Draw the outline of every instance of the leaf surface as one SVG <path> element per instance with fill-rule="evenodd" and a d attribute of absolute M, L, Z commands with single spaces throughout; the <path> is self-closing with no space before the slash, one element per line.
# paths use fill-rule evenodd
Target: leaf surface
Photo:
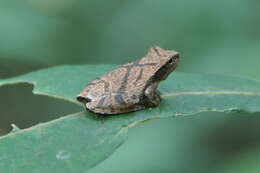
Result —
<path fill-rule="evenodd" d="M 244 111 L 252 113 L 260 111 L 260 81 L 216 75 L 210 75 L 192 74 L 175 72 L 159 85 L 159 89 L 162 93 L 163 100 L 159 107 L 146 109 L 141 111 L 104 118 L 98 118 L 93 114 L 85 111 L 66 116 L 59 119 L 40 124 L 24 130 L 16 130 L 9 134 L 0 138 L 0 171 L 4 169 L 6 173 L 18 172 L 25 173 L 31 172 L 35 173 L 50 172 L 60 172 L 64 173 L 85 172 L 102 161 L 110 155 L 126 140 L 127 132 L 128 128 L 145 121 L 152 119 L 177 116 L 182 115 L 192 115 L 200 112 L 215 111 L 225 112 L 232 111 Z M 85 87 L 85 84 L 117 66 L 112 65 L 83 65 L 79 66 L 60 66 L 37 71 L 27 74 L 12 78 L 0 80 L 0 86 L 21 83 L 29 83 L 34 85 L 33 93 L 58 98 L 78 104 L 74 97 Z"/>

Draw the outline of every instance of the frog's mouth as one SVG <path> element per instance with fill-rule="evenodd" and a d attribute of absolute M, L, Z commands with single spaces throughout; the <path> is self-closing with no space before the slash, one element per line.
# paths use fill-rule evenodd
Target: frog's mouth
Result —
<path fill-rule="evenodd" d="M 172 71 L 174 71 L 177 66 L 176 64 L 175 67 L 171 68 L 170 70 L 168 69 L 163 75 L 160 80 L 162 81 L 163 80 L 167 79 L 167 78 Z"/>
<path fill-rule="evenodd" d="M 154 79 L 157 79 L 159 81 L 165 80 L 169 75 L 169 74 L 177 68 L 179 61 L 179 55 L 176 55 L 175 58 L 175 62 L 172 64 L 166 64 L 159 70 L 158 70 L 154 76 Z"/>

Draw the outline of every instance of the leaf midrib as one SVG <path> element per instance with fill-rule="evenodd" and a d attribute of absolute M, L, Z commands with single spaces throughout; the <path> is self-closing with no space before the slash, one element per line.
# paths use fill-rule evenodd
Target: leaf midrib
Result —
<path fill-rule="evenodd" d="M 260 97 L 260 93 L 258 92 L 242 91 L 184 91 L 182 92 L 170 93 L 166 93 L 162 94 L 162 97 L 165 98 L 173 97 L 184 96 L 195 96 L 206 95 L 210 96 L 217 95 L 233 95 L 250 96 L 255 96 Z"/>

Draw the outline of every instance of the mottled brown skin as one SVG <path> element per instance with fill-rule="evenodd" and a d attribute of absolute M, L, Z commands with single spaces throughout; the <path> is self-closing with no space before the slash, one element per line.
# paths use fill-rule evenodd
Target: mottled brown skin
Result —
<path fill-rule="evenodd" d="M 102 114 L 117 114 L 140 110 L 149 107 L 154 107 L 158 105 L 161 100 L 159 92 L 156 89 L 160 81 L 165 80 L 170 73 L 177 67 L 179 60 L 179 55 L 176 51 L 170 50 L 164 50 L 157 46 L 155 46 L 148 51 L 147 55 L 135 61 L 121 66 L 101 77 L 94 80 L 86 86 L 86 88 L 77 96 L 77 100 L 84 103 L 86 106 L 86 108 L 95 113 Z"/>

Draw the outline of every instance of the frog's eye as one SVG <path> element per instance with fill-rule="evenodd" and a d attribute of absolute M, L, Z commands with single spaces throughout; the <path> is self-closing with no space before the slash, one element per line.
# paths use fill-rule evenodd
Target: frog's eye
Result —
<path fill-rule="evenodd" d="M 176 56 L 172 56 L 168 62 L 168 64 L 173 65 L 171 64 L 175 64 L 179 57 L 178 55 L 174 55 Z"/>
<path fill-rule="evenodd" d="M 173 55 L 173 58 L 172 56 L 168 62 L 168 64 L 172 65 L 173 64 L 175 63 L 175 59 L 176 59 Z"/>

